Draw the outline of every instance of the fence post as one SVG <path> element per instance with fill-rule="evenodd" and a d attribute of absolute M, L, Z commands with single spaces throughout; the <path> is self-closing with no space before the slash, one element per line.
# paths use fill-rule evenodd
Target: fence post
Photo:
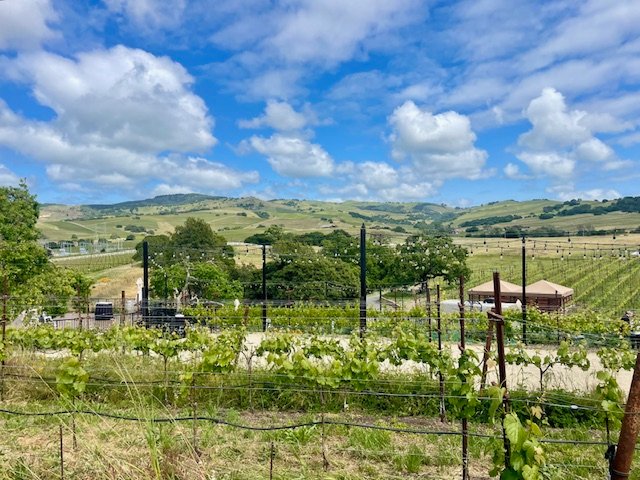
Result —
<path fill-rule="evenodd" d="M 76 290 L 77 298 L 76 296 L 77 302 L 77 309 L 79 326 L 79 330 L 83 330 L 83 319 L 82 315 L 83 311 L 82 298 L 80 290 L 80 289 L 79 285 Z M 89 323 L 88 319 L 87 318 L 87 323 Z"/>
<path fill-rule="evenodd" d="M 526 246 L 525 244 L 526 240 L 524 234 L 522 237 L 522 338 L 525 345 L 527 344 L 527 310 L 526 287 Z"/>
<path fill-rule="evenodd" d="M 125 292 L 123 289 L 121 292 L 121 305 L 120 326 L 124 327 L 125 323 L 126 313 L 125 311 L 126 307 L 126 301 Z"/>
<path fill-rule="evenodd" d="M 485 344 L 482 362 L 483 366 L 482 369 L 480 387 L 481 390 L 485 388 L 486 379 L 488 368 L 488 364 L 489 356 L 491 349 L 491 345 L 493 336 L 494 322 L 489 318 Z"/>
<path fill-rule="evenodd" d="M 60 476 L 61 480 L 64 480 L 64 460 L 63 439 L 63 431 L 62 424 L 60 424 L 59 427 L 59 446 L 60 468 Z"/>
<path fill-rule="evenodd" d="M 360 337 L 362 338 L 366 331 L 367 327 L 366 294 L 367 296 L 366 283 L 366 228 L 363 222 L 360 232 Z"/>
<path fill-rule="evenodd" d="M 441 317 L 441 298 L 440 284 L 436 284 L 436 305 L 437 327 L 438 349 L 439 355 L 442 356 L 442 340 Z M 441 370 L 438 374 L 439 378 L 440 408 L 440 418 L 441 422 L 446 422 L 446 417 L 444 395 L 444 378 Z"/>
<path fill-rule="evenodd" d="M 3 282 L 2 307 L 2 351 L 5 351 L 6 341 L 7 310 L 8 294 L 8 278 L 5 272 Z M 4 400 L 4 374 L 5 360 L 4 355 L 1 362 L 0 383 L 0 398 Z"/>
<path fill-rule="evenodd" d="M 466 348 L 465 333 L 465 316 L 464 293 L 464 277 L 460 276 L 459 281 L 459 297 L 460 301 L 459 306 L 460 340 L 459 347 L 461 354 L 464 354 Z M 468 419 L 463 415 L 462 422 L 462 457 L 463 465 L 462 480 L 469 480 L 468 463 Z"/>
<path fill-rule="evenodd" d="M 263 244 L 262 247 L 262 331 L 266 333 L 267 327 L 267 298 L 266 275 L 266 245 Z"/>
<path fill-rule="evenodd" d="M 142 312 L 145 326 L 149 326 L 149 307 L 148 303 L 149 295 L 149 261 L 148 242 L 143 240 L 143 279 L 142 302 Z"/>
<path fill-rule="evenodd" d="M 499 272 L 493 272 L 493 279 L 495 305 L 494 311 L 489 312 L 489 316 L 496 325 L 496 334 L 498 359 L 500 388 L 504 388 L 502 416 L 503 429 L 503 439 L 505 455 L 505 467 L 510 468 L 510 444 L 504 428 L 504 419 L 509 410 L 509 406 L 506 376 L 506 364 L 504 344 L 504 319 L 502 316 L 501 293 L 500 278 Z"/>
<path fill-rule="evenodd" d="M 427 279 L 425 280 L 426 296 L 426 309 L 428 320 L 429 342 L 432 342 L 432 322 L 431 297 L 429 284 Z"/>
<path fill-rule="evenodd" d="M 638 435 L 640 431 L 640 351 L 637 356 L 632 380 L 628 399 L 625 408 L 625 413 L 622 422 L 617 450 L 611 468 L 611 480 L 624 480 L 628 479 L 636 443 Z"/>

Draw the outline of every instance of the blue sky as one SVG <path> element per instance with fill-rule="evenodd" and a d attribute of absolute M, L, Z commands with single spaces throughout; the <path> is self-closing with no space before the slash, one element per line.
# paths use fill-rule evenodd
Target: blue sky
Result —
<path fill-rule="evenodd" d="M 197 192 L 216 195 L 335 200 L 428 201 L 463 206 L 504 199 L 598 199 L 637 194 L 637 165 L 640 149 L 640 3 L 636 0 L 485 0 L 443 1 L 403 0 L 102 0 L 0 0 L 0 185 L 10 185 L 24 177 L 42 202 L 105 203 L 171 193 Z"/>

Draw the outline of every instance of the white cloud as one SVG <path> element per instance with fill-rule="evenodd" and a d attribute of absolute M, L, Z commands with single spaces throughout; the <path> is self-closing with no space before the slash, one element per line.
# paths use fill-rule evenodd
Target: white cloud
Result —
<path fill-rule="evenodd" d="M 521 161 L 525 163 L 534 174 L 555 177 L 560 177 L 565 178 L 573 175 L 576 163 L 574 159 L 563 156 L 552 152 L 532 153 L 522 152 L 517 156 Z"/>
<path fill-rule="evenodd" d="M 253 2 L 248 8 L 240 2 L 236 7 L 225 12 L 222 27 L 211 36 L 211 41 L 222 48 L 233 49 L 239 52 L 226 61 L 213 66 L 217 78 L 223 78 L 228 88 L 244 97 L 255 98 L 287 98 L 300 93 L 299 82 L 348 61 L 366 59 L 370 52 L 394 51 L 399 49 L 404 27 L 420 23 L 427 13 L 424 0 L 353 0 L 346 2 L 339 0 L 293 0 L 285 3 Z"/>
<path fill-rule="evenodd" d="M 473 179 L 479 178 L 486 174 L 483 170 L 488 153 L 473 146 L 477 136 L 471 129 L 469 118 L 452 111 L 436 114 L 421 109 L 409 100 L 396 109 L 389 118 L 389 123 L 393 129 L 390 139 L 392 143 L 392 157 L 398 160 L 409 158 L 417 172 L 426 177 L 442 179 L 455 177 Z"/>
<path fill-rule="evenodd" d="M 65 133 L 47 122 L 29 121 L 15 114 L 0 99 L 0 144 L 47 164 L 47 171 L 54 180 L 60 181 L 81 178 L 91 179 L 98 175 L 118 173 L 130 178 L 147 175 L 152 171 L 154 156 L 117 147 L 103 146 L 97 144 L 72 142 Z"/>
<path fill-rule="evenodd" d="M 373 96 L 379 96 L 386 93 L 391 90 L 404 86 L 404 81 L 400 76 L 392 74 L 386 74 L 379 70 L 372 70 L 370 71 L 358 72 L 349 74 L 342 77 L 332 88 L 328 93 L 328 97 L 333 100 L 345 101 L 357 99 L 367 99 Z M 366 84 L 366 88 L 362 87 Z"/>
<path fill-rule="evenodd" d="M 50 125 L 60 130 L 70 142 L 108 148 L 123 148 L 138 152 L 157 152 L 169 150 L 188 151 L 203 151 L 213 146 L 217 140 L 211 135 L 214 120 L 209 116 L 204 101 L 190 90 L 193 79 L 181 65 L 166 57 L 157 57 L 145 51 L 117 46 L 107 50 L 97 50 L 81 53 L 72 59 L 45 52 L 33 53 L 18 57 L 13 63 L 11 73 L 13 77 L 32 85 L 34 95 L 40 103 L 54 110 L 57 118 Z"/>
<path fill-rule="evenodd" d="M 354 0 L 347 2 L 339 0 L 316 0 L 312 1 L 295 1 L 280 11 L 275 33 L 264 39 L 262 45 L 276 57 L 288 63 L 311 63 L 332 66 L 366 53 L 366 43 L 388 32 L 419 20 L 420 14 L 419 9 L 421 1 L 413 0 L 401 0 L 390 2 L 383 0 Z"/>
<path fill-rule="evenodd" d="M 178 27 L 182 24 L 187 2 L 186 0 L 103 0 L 110 12 L 125 15 L 138 29 L 142 29 L 144 33 L 149 33 L 158 29 L 170 29 Z"/>
<path fill-rule="evenodd" d="M 532 100 L 524 113 L 533 126 L 532 130 L 520 136 L 518 142 L 522 147 L 537 150 L 543 150 L 555 148 L 572 146 L 578 143 L 585 142 L 591 138 L 591 132 L 581 123 L 587 112 L 577 111 L 568 111 L 562 94 L 552 88 L 545 88 L 539 97 Z"/>
<path fill-rule="evenodd" d="M 503 170 L 504 173 L 507 178 L 515 180 L 520 180 L 529 179 L 530 177 L 521 173 L 518 165 L 511 163 L 507 163 Z"/>
<path fill-rule="evenodd" d="M 214 192 L 224 192 L 239 188 L 248 183 L 257 183 L 260 175 L 255 171 L 238 171 L 218 162 L 214 162 L 198 157 L 190 157 L 185 159 L 175 158 L 163 159 L 159 166 L 157 177 L 173 181 L 183 186 L 191 187 L 191 191 L 196 190 Z"/>
<path fill-rule="evenodd" d="M 50 0 L 6 0 L 0 2 L 0 49 L 11 49 L 22 50 L 39 47 L 42 42 L 55 38 L 59 35 L 50 28 L 50 24 L 56 22 L 58 18 Z"/>
<path fill-rule="evenodd" d="M 366 161 L 360 164 L 358 164 L 359 176 L 367 187 L 367 188 L 376 190 L 387 189 L 396 186 L 399 180 L 399 176 L 397 171 L 387 163 Z"/>
<path fill-rule="evenodd" d="M 459 65 L 450 74 L 450 89 L 438 104 L 441 109 L 462 106 L 477 110 L 470 114 L 476 127 L 491 127 L 503 121 L 510 123 L 520 120 L 522 111 L 533 97 L 550 85 L 563 92 L 574 104 L 591 113 L 583 122 L 592 132 L 621 131 L 637 124 L 640 102 L 621 100 L 622 96 L 637 96 L 638 76 L 640 72 L 640 32 L 637 28 L 640 18 L 640 4 L 635 0 L 605 1 L 601 0 L 538 2 L 527 0 L 463 0 L 452 5 L 453 21 L 444 32 L 444 39 L 434 34 L 436 45 L 440 39 L 444 48 L 453 48 Z M 496 106 L 504 112 L 500 119 L 488 114 Z"/>
<path fill-rule="evenodd" d="M 281 175 L 289 177 L 322 177 L 331 175 L 334 169 L 334 161 L 330 156 L 320 145 L 312 143 L 302 137 L 291 134 L 275 134 L 268 138 L 253 136 L 244 144 L 261 154 L 267 156 L 268 161 L 274 170 Z"/>
<path fill-rule="evenodd" d="M 622 197 L 619 192 L 613 189 L 604 189 L 598 188 L 586 190 L 576 190 L 573 184 L 569 183 L 569 184 L 554 186 L 547 189 L 548 192 L 554 194 L 556 198 L 562 201 L 566 201 L 574 199 L 593 200 L 614 199 Z"/>
<path fill-rule="evenodd" d="M 162 160 L 158 165 L 156 178 L 162 179 L 161 183 L 154 188 L 154 195 L 178 193 L 200 192 L 217 194 L 236 190 L 248 184 L 254 184 L 258 182 L 260 177 L 257 171 L 238 171 L 218 162 L 213 162 L 200 157 L 178 158 L 177 157 Z"/>
<path fill-rule="evenodd" d="M 599 162 L 604 162 L 615 157 L 615 154 L 612 148 L 605 144 L 600 140 L 594 137 L 593 137 L 578 145 L 575 151 L 577 158 L 596 163 Z"/>
<path fill-rule="evenodd" d="M 401 181 L 391 186 L 391 185 L 378 189 L 372 188 L 364 183 L 352 183 L 357 181 L 352 179 L 347 185 L 338 187 L 334 185 L 324 185 L 320 186 L 319 190 L 321 194 L 330 196 L 335 199 L 345 199 L 367 201 L 420 201 L 436 194 L 441 184 L 440 182 L 424 182 L 414 183 Z"/>
<path fill-rule="evenodd" d="M 525 113 L 533 128 L 521 135 L 518 140 L 520 150 L 516 155 L 535 175 L 566 178 L 574 174 L 579 166 L 584 163 L 591 163 L 607 171 L 629 166 L 630 162 L 618 159 L 613 149 L 593 134 L 593 123 L 588 122 L 589 114 L 584 111 L 568 109 L 564 97 L 553 88 L 545 88 L 539 96 L 531 101 Z"/>
<path fill-rule="evenodd" d="M 182 66 L 165 57 L 158 57 L 143 51 L 120 46 L 107 50 L 97 50 L 79 54 L 75 59 L 44 52 L 21 55 L 8 64 L 11 78 L 30 85 L 37 100 L 56 114 L 51 121 L 29 120 L 18 115 L 0 100 L 0 144 L 47 164 L 47 173 L 53 181 L 66 182 L 83 178 L 90 182 L 130 187 L 141 178 L 152 178 L 158 174 L 159 158 L 169 153 L 184 154 L 209 150 L 217 142 L 211 133 L 213 121 L 203 100 L 191 91 L 192 78 Z M 207 184 L 210 168 L 199 172 L 201 182 Z M 194 169 L 187 162 L 185 175 L 190 175 Z M 222 185 L 233 186 L 234 182 L 222 181 Z"/>
<path fill-rule="evenodd" d="M 0 164 L 0 186 L 15 186 L 19 183 L 19 179 L 17 175 L 16 175 L 4 165 Z"/>
<path fill-rule="evenodd" d="M 626 147 L 636 145 L 636 144 L 640 144 L 640 131 L 638 132 L 632 133 L 624 136 L 618 139 L 618 143 Z"/>
<path fill-rule="evenodd" d="M 296 112 L 289 103 L 273 100 L 269 100 L 266 105 L 264 114 L 249 120 L 239 120 L 238 125 L 242 128 L 248 128 L 255 129 L 265 127 L 269 127 L 281 131 L 289 131 L 300 130 L 309 125 L 317 124 L 317 119 L 315 115 L 308 105 L 304 108 L 303 112 Z"/>
<path fill-rule="evenodd" d="M 151 196 L 169 195 L 180 194 L 192 193 L 194 192 L 193 188 L 187 186 L 181 185 L 171 185 L 162 183 L 156 186 L 152 191 Z"/>
<path fill-rule="evenodd" d="M 97 185 L 133 189 L 142 182 L 154 183 L 158 181 L 192 191 L 227 192 L 258 181 L 258 173 L 254 171 L 244 172 L 189 154 L 208 150 L 217 142 L 211 133 L 213 121 L 203 100 L 191 91 L 192 78 L 182 66 L 165 57 L 158 57 L 143 51 L 120 46 L 107 50 L 97 50 L 80 54 L 75 58 L 67 58 L 45 52 L 22 55 L 9 63 L 11 77 L 32 87 L 35 99 L 55 113 L 51 121 L 29 120 L 15 113 L 0 99 L 0 144 L 10 148 L 45 164 L 48 177 L 61 185 L 72 184 Z"/>
<path fill-rule="evenodd" d="M 522 58 L 523 65 L 530 69 L 538 69 L 553 63 L 559 59 L 597 53 L 607 49 L 619 48 L 632 36 L 637 35 L 637 26 L 640 22 L 640 6 L 636 0 L 618 0 L 614 2 L 591 0 L 581 4 L 580 9 L 576 14 L 560 22 L 555 28 L 553 33 L 548 40 L 542 43 Z"/>

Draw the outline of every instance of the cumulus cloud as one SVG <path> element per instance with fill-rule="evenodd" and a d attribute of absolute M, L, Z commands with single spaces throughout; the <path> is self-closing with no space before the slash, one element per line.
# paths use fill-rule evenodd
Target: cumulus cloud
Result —
<path fill-rule="evenodd" d="M 141 50 L 118 46 L 108 50 L 96 50 L 79 54 L 73 59 L 42 51 L 21 55 L 8 64 L 10 77 L 29 86 L 38 102 L 52 110 L 54 117 L 47 121 L 27 119 L 16 113 L 0 99 L 0 144 L 10 148 L 45 164 L 48 178 L 62 185 L 86 183 L 134 189 L 141 182 L 163 182 L 197 191 L 225 192 L 259 180 L 257 172 L 242 172 L 190 154 L 209 150 L 216 142 L 211 132 L 214 123 L 203 100 L 191 91 L 193 79 L 181 65 L 165 57 L 157 57 Z"/>
<path fill-rule="evenodd" d="M 308 126 L 317 124 L 317 117 L 307 104 L 302 112 L 297 112 L 289 103 L 273 100 L 269 100 L 266 105 L 264 114 L 249 120 L 239 120 L 238 125 L 242 128 L 249 128 L 254 129 L 266 127 L 281 131 L 291 131 L 300 130 Z"/>
<path fill-rule="evenodd" d="M 525 116 L 533 126 L 532 130 L 521 135 L 518 141 L 520 146 L 535 150 L 546 150 L 561 147 L 568 147 L 591 139 L 591 132 L 580 122 L 586 117 L 586 112 L 576 110 L 572 112 L 568 110 L 563 96 L 553 88 L 545 88 L 539 97 L 532 100 L 525 112 Z"/>
<path fill-rule="evenodd" d="M 17 175 L 16 175 L 4 165 L 0 164 L 0 186 L 14 186 L 19 183 L 19 179 Z"/>
<path fill-rule="evenodd" d="M 257 183 L 260 175 L 255 171 L 248 171 L 244 172 L 238 171 L 218 162 L 214 162 L 200 157 L 189 157 L 185 159 L 179 158 L 163 159 L 159 166 L 159 177 L 179 183 L 182 187 L 189 187 L 191 191 L 200 190 L 223 192 L 237 189 L 248 183 Z"/>
<path fill-rule="evenodd" d="M 181 65 L 166 57 L 157 57 L 145 51 L 118 46 L 108 49 L 80 53 L 73 59 L 42 51 L 18 57 L 11 65 L 9 73 L 13 78 L 31 85 L 35 96 L 41 104 L 50 108 L 57 114 L 51 125 L 64 132 L 71 142 L 83 144 L 97 145 L 108 148 L 119 147 L 138 152 L 155 152 L 169 150 L 203 151 L 211 147 L 217 142 L 211 133 L 213 121 L 203 100 L 191 91 L 193 79 Z"/>
<path fill-rule="evenodd" d="M 453 111 L 437 114 L 421 109 L 410 100 L 394 110 L 388 120 L 393 130 L 390 139 L 392 146 L 392 157 L 397 160 L 409 159 L 416 170 L 429 177 L 441 179 L 460 177 L 458 178 L 477 179 L 487 174 L 483 170 L 487 157 L 486 152 L 473 146 L 477 135 L 472 131 L 469 119 L 465 116 Z"/>
<path fill-rule="evenodd" d="M 519 180 L 528 179 L 529 177 L 521 172 L 518 165 L 509 162 L 504 168 L 503 171 L 507 178 L 515 180 Z"/>
<path fill-rule="evenodd" d="M 392 186 L 375 190 L 370 189 L 363 183 L 354 183 L 339 187 L 331 185 L 324 185 L 320 186 L 319 190 L 321 194 L 330 196 L 335 201 L 351 200 L 370 201 L 420 201 L 436 194 L 442 183 L 436 182 L 421 182 L 417 183 L 401 182 Z"/>
<path fill-rule="evenodd" d="M 0 49 L 10 49 L 23 50 L 38 47 L 45 41 L 59 36 L 56 32 L 51 29 L 51 24 L 56 22 L 58 18 L 50 0 L 9 0 L 0 2 Z"/>
<path fill-rule="evenodd" d="M 335 166 L 334 171 L 339 180 L 338 185 L 321 185 L 320 192 L 333 197 L 366 200 L 401 201 L 423 200 L 434 195 L 447 179 L 457 178 L 472 179 L 482 178 L 492 172 L 483 170 L 488 153 L 473 146 L 476 139 L 468 118 L 453 111 L 436 114 L 420 108 L 412 101 L 408 101 L 395 109 L 387 120 L 392 130 L 389 139 L 392 147 L 391 156 L 401 164 L 396 166 L 381 161 L 344 162 Z"/>
<path fill-rule="evenodd" d="M 5 103 L 0 100 L 0 144 L 48 164 L 47 170 L 52 179 L 60 181 L 83 177 L 90 179 L 97 175 L 118 173 L 129 178 L 144 176 L 152 171 L 154 155 L 132 151 L 125 148 L 95 144 L 72 142 L 64 132 L 48 122 L 31 121 L 19 116 L 9 109 Z"/>
<path fill-rule="evenodd" d="M 267 157 L 268 162 L 276 172 L 284 176 L 298 178 L 323 177 L 331 175 L 334 169 L 334 162 L 330 155 L 319 145 L 312 143 L 303 137 L 290 134 L 275 134 L 267 138 L 253 135 L 244 145 Z"/>
<path fill-rule="evenodd" d="M 630 162 L 619 159 L 611 147 L 595 136 L 587 112 L 569 109 L 562 94 L 552 88 L 545 88 L 539 96 L 531 101 L 524 113 L 533 127 L 518 138 L 519 151 L 516 156 L 536 175 L 565 178 L 573 175 L 581 164 L 589 163 L 606 170 L 614 170 L 630 165 Z"/>
<path fill-rule="evenodd" d="M 519 121 L 529 101 L 547 86 L 553 86 L 588 111 L 592 120 L 591 131 L 618 131 L 636 126 L 640 105 L 637 101 L 621 100 L 623 96 L 634 96 L 639 71 L 638 56 L 640 37 L 636 26 L 640 21 L 640 4 L 635 0 L 621 0 L 609 2 L 599 0 L 543 2 L 524 0 L 461 0 L 452 6 L 452 21 L 445 30 L 444 36 L 448 41 L 447 47 L 456 49 L 460 67 L 454 70 L 451 87 L 439 105 L 447 107 L 462 105 L 478 110 L 473 113 L 474 126 L 494 126 L 503 120 L 509 123 Z M 490 114 L 493 107 L 499 107 L 504 113 L 501 120 Z"/>
<path fill-rule="evenodd" d="M 564 178 L 569 177 L 573 174 L 576 163 L 574 159 L 563 156 L 553 152 L 546 152 L 534 153 L 522 152 L 517 156 L 521 161 L 525 163 L 534 174 L 547 176 Z"/>
<path fill-rule="evenodd" d="M 425 180 L 410 167 L 403 167 L 397 168 L 385 162 L 367 161 L 361 163 L 345 162 L 337 165 L 335 169 L 336 176 L 341 181 L 328 184 L 321 185 L 319 190 L 322 194 L 335 198 L 377 201 L 410 201 L 423 200 L 437 193 L 443 182 L 437 179 Z"/>
<path fill-rule="evenodd" d="M 593 200 L 614 199 L 622 197 L 619 192 L 613 189 L 604 189 L 598 188 L 586 190 L 576 190 L 574 184 L 570 183 L 569 184 L 558 186 L 549 187 L 548 192 L 554 194 L 556 198 L 562 201 L 567 201 L 573 199 Z"/>

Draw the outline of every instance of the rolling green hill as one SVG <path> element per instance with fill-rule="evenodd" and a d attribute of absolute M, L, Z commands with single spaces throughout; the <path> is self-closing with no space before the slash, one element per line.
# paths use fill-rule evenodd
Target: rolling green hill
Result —
<path fill-rule="evenodd" d="M 104 238 L 123 239 L 132 234 L 136 237 L 131 243 L 148 233 L 170 233 L 190 215 L 203 218 L 230 241 L 239 241 L 276 223 L 291 232 L 327 231 L 339 228 L 355 233 L 364 222 L 370 233 L 382 235 L 398 240 L 409 234 L 421 231 L 445 231 L 460 236 L 492 237 L 522 231 L 540 234 L 567 231 L 588 234 L 633 231 L 640 227 L 640 196 L 611 201 L 578 201 L 560 202 L 541 199 L 520 202 L 508 200 L 463 209 L 430 203 L 369 202 L 349 201 L 340 203 L 309 200 L 283 199 L 265 201 L 252 197 L 232 198 L 192 194 L 178 194 L 108 205 L 85 205 L 81 206 L 43 205 L 38 226 L 44 238 L 51 241 Z"/>

